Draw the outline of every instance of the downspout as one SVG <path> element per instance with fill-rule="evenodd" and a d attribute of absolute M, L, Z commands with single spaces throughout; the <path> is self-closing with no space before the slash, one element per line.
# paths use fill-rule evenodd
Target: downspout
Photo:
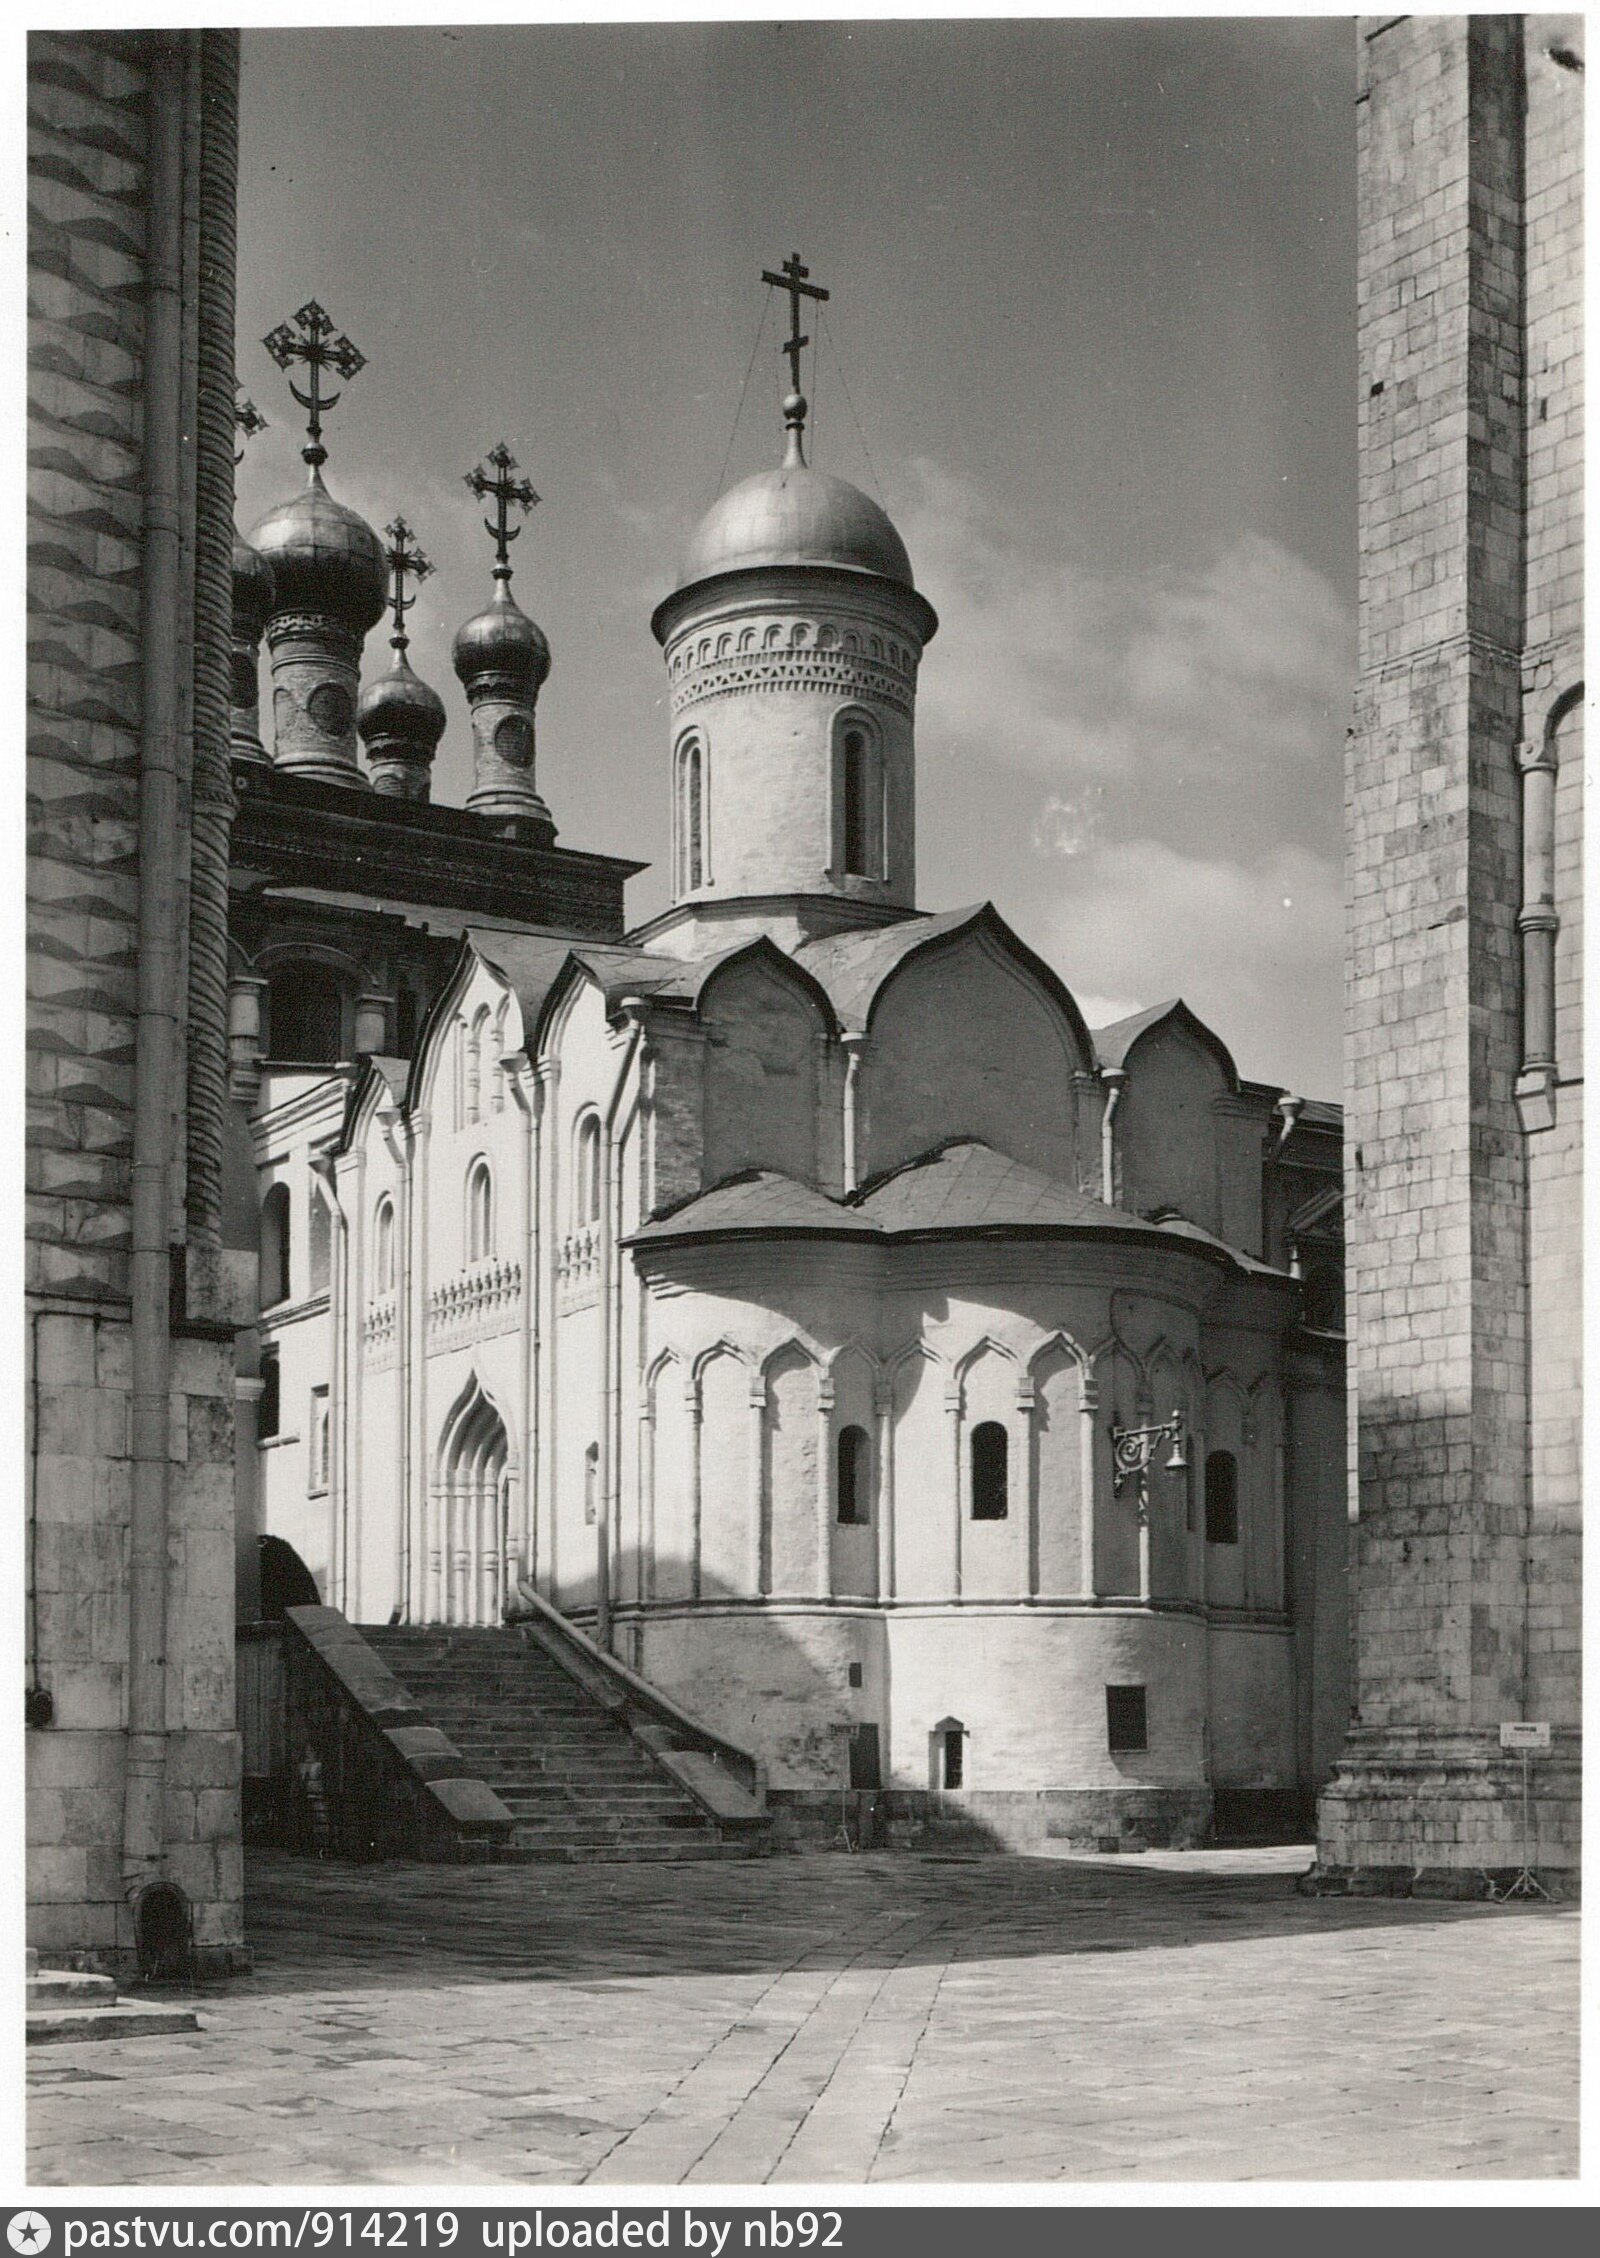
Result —
<path fill-rule="evenodd" d="M 865 1032 L 841 1034 L 841 1042 L 845 1058 L 845 1077 L 842 1120 L 843 1150 L 843 1189 L 846 1195 L 854 1194 L 859 1184 L 859 1084 L 862 1059 L 867 1039 Z"/>
<path fill-rule="evenodd" d="M 346 1291 L 350 1253 L 348 1219 L 333 1182 L 333 1161 L 327 1154 L 311 1158 L 310 1173 L 313 1187 L 329 1213 L 332 1239 L 329 1302 L 329 1514 L 330 1604 L 349 1612 L 349 1484 L 345 1453 L 347 1387 L 346 1382 Z"/>
<path fill-rule="evenodd" d="M 606 1165 L 601 1241 L 601 1404 L 599 1495 L 596 1535 L 596 1643 L 609 1653 L 611 1644 L 611 1538 L 619 1453 L 612 1440 L 620 1413 L 620 1265 L 614 1243 L 620 1231 L 621 1179 L 621 1147 L 637 1108 L 637 1079 L 628 1110 L 618 1125 L 619 1109 L 643 1040 L 643 1004 L 635 997 L 620 999 L 620 1008 L 630 1025 L 629 1040 L 604 1117 Z"/>
<path fill-rule="evenodd" d="M 520 1377 L 522 1428 L 522 1509 L 521 1576 L 531 1584 L 536 1582 L 537 1501 L 536 1496 L 537 1435 L 536 1395 L 539 1324 L 538 1281 L 540 1157 L 542 1086 L 525 1050 L 517 1060 L 507 1060 L 507 1076 L 514 1102 L 525 1121 L 523 1182 L 524 1200 L 524 1239 Z"/>
<path fill-rule="evenodd" d="M 398 1493 L 396 1576 L 396 1619 L 413 1622 L 412 1575 L 413 1537 L 412 1485 L 409 1478 L 411 1321 L 410 1282 L 412 1251 L 411 1221 L 414 1193 L 411 1162 L 412 1142 L 409 1123 L 400 1110 L 379 1111 L 379 1124 L 396 1171 L 400 1219 L 396 1234 L 395 1297 L 396 1356 L 396 1475 Z"/>
<path fill-rule="evenodd" d="M 131 1906 L 160 1874 L 164 1863 L 167 1567 L 170 1442 L 171 1192 L 176 1130 L 173 1096 L 180 1005 L 179 722 L 177 659 L 180 608 L 181 260 L 183 214 L 183 45 L 163 40 L 152 47 L 148 99 L 144 472 L 140 646 L 141 722 L 137 1002 L 131 1203 L 129 1628 L 122 1859 L 122 1887 Z"/>
<path fill-rule="evenodd" d="M 1109 1066 L 1101 1069 L 1101 1078 L 1106 1090 L 1101 1126 L 1101 1199 L 1105 1206 L 1116 1206 L 1114 1121 L 1127 1080 L 1125 1069 Z"/>

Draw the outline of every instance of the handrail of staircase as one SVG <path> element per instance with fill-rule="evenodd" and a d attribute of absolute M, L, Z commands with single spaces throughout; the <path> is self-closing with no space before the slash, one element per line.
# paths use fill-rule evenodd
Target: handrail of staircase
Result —
<path fill-rule="evenodd" d="M 594 1641 L 540 1593 L 526 1578 L 517 1578 L 516 1599 L 507 1606 L 507 1621 L 535 1619 L 577 1648 L 584 1657 L 624 1688 L 630 1703 L 656 1716 L 725 1768 L 748 1789 L 758 1805 L 765 1808 L 767 1783 L 766 1767 L 761 1759 L 693 1717 L 664 1693 Z"/>

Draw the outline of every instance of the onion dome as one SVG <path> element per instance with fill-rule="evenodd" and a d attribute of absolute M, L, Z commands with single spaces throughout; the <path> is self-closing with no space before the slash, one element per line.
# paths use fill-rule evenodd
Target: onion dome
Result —
<path fill-rule="evenodd" d="M 271 566 L 261 552 L 235 532 L 232 559 L 233 632 L 235 641 L 257 646 L 276 601 L 276 580 Z"/>
<path fill-rule="evenodd" d="M 387 788 L 400 796 L 426 796 L 426 773 L 446 725 L 446 712 L 441 698 L 412 671 L 405 653 L 401 650 L 390 672 L 366 686 L 357 706 L 356 727 L 373 770 L 374 787 L 381 793 Z M 401 771 L 414 774 L 421 789 L 406 792 L 398 780 Z"/>
<path fill-rule="evenodd" d="M 677 584 L 679 589 L 726 572 L 773 566 L 818 566 L 874 575 L 909 587 L 914 584 L 910 559 L 901 537 L 883 509 L 851 483 L 808 466 L 795 448 L 779 468 L 755 474 L 723 493 L 702 520 L 690 543 Z"/>
<path fill-rule="evenodd" d="M 380 620 L 386 605 L 387 571 L 383 545 L 374 530 L 354 511 L 333 498 L 323 484 L 318 466 L 313 465 L 308 485 L 299 495 L 268 512 L 249 537 L 269 566 L 276 586 L 276 610 L 287 612 L 307 612 L 330 615 L 360 638 Z"/>
<path fill-rule="evenodd" d="M 410 525 L 399 515 L 385 528 L 391 544 L 383 554 L 389 575 L 388 605 L 394 619 L 390 643 L 395 656 L 390 672 L 365 688 L 358 702 L 354 725 L 367 751 L 374 789 L 382 795 L 422 800 L 428 796 L 428 770 L 447 721 L 441 698 L 410 669 L 405 618 L 417 599 L 406 595 L 406 585 L 430 577 L 434 568 L 415 541 Z"/>
<path fill-rule="evenodd" d="M 525 696 L 533 697 L 547 678 L 552 660 L 549 645 L 541 629 L 520 609 L 504 580 L 500 580 L 488 607 L 465 622 L 453 639 L 452 660 L 457 677 L 468 687 L 490 676 Z"/>

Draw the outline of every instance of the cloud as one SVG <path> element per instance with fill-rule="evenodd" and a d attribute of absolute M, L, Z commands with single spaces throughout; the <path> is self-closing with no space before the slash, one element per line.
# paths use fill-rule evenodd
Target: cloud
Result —
<path fill-rule="evenodd" d="M 919 740 L 931 863 L 980 867 L 1099 1024 L 1177 993 L 1216 1027 L 1247 1074 L 1329 1097 L 1339 1089 L 1341 914 L 1339 873 L 1342 755 L 1355 678 L 1354 620 L 1330 581 L 1278 543 L 1254 533 L 1237 538 L 1200 566 L 1137 578 L 1102 575 L 1024 544 L 971 487 L 924 459 L 915 465 L 915 501 L 901 516 L 919 579 L 942 617 L 919 684 Z M 1022 859 L 985 834 L 1011 820 L 1034 851 Z"/>
<path fill-rule="evenodd" d="M 998 760 L 1049 784 L 1040 826 L 1047 839 L 1061 830 L 1053 812 L 1099 787 L 1101 826 L 1109 835 L 1164 831 L 1219 854 L 1300 838 L 1331 849 L 1337 836 L 1341 752 L 1354 683 L 1354 630 L 1350 611 L 1324 576 L 1276 542 L 1254 533 L 1238 538 L 1203 567 L 1146 580 L 1100 576 L 1018 544 L 972 489 L 924 458 L 914 465 L 916 493 L 903 519 L 919 579 L 941 613 L 942 630 L 925 663 L 919 695 L 919 734 L 970 756 Z"/>
<path fill-rule="evenodd" d="M 1113 1017 L 1180 993 L 1225 1040 L 1244 1074 L 1325 1098 L 1338 1096 L 1342 903 L 1338 863 L 1295 846 L 1279 847 L 1252 864 L 1189 857 L 1166 842 L 1145 837 L 1102 847 L 1079 862 L 1038 930 L 1044 952 L 1079 997 L 1090 1023 L 1106 1023 L 1090 1006 L 1114 1002 Z"/>
<path fill-rule="evenodd" d="M 1072 859 L 1088 851 L 1098 837 L 1100 821 L 1099 786 L 1071 795 L 1049 794 L 1034 823 L 1030 841 L 1036 853 Z"/>

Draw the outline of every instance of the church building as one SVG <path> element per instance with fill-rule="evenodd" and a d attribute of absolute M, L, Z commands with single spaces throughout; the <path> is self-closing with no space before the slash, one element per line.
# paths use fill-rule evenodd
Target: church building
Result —
<path fill-rule="evenodd" d="M 894 524 L 864 492 L 807 462 L 798 323 L 804 268 L 779 275 L 795 313 L 781 461 L 720 496 L 651 620 L 670 691 L 671 907 L 641 927 L 624 921 L 625 861 L 566 848 L 535 779 L 535 710 L 550 648 L 510 594 L 512 514 L 533 499 L 503 447 L 473 476 L 494 510 L 494 597 L 455 638 L 477 765 L 466 809 L 432 807 L 427 776 L 447 715 L 406 660 L 405 585 L 426 567 L 403 520 L 381 538 L 327 492 L 315 404 L 305 492 L 271 513 L 236 554 L 231 1083 L 254 1148 L 263 1232 L 262 1314 L 240 1384 L 257 1411 L 240 1473 L 243 1532 L 279 1539 L 350 1624 L 491 1628 L 541 1603 L 762 1766 L 773 1800 L 824 1813 L 852 1787 L 965 1818 L 994 1842 L 1201 1841 L 1216 1827 L 1304 1823 L 1347 1724 L 1346 1465 L 1339 1110 L 1241 1077 L 1222 1037 L 1175 999 L 1092 1031 L 1067 985 L 989 903 L 928 911 L 916 897 L 917 682 L 939 624 Z M 319 382 L 361 359 L 315 305 L 277 343 Z M 360 688 L 360 654 L 389 600 L 395 664 Z M 263 634 L 271 670 L 269 749 L 255 690 Z"/>

